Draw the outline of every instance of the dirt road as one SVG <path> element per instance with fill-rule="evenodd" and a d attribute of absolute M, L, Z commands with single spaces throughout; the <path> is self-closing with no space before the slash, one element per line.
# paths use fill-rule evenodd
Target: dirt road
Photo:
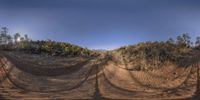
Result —
<path fill-rule="evenodd" d="M 93 58 L 88 60 L 78 61 L 70 67 L 77 67 L 78 69 L 74 68 L 70 68 L 69 62 L 62 64 L 68 66 L 59 66 L 59 68 L 53 67 L 53 72 L 50 65 L 43 67 L 42 66 L 48 64 L 42 64 L 40 69 L 39 65 L 34 68 L 34 63 L 31 63 L 26 60 L 22 59 L 26 57 L 21 57 L 21 59 L 13 59 L 14 57 L 9 54 L 1 54 L 0 71 L 0 96 L 1 100 L 57 100 L 80 99 L 93 99 L 97 100 L 108 99 L 125 99 L 142 100 L 173 99 L 180 99 L 199 100 L 199 62 L 199 56 L 195 56 L 191 59 L 195 62 L 190 65 L 182 67 L 183 66 L 172 65 L 168 66 L 158 69 L 150 71 L 139 71 L 126 69 L 126 66 L 124 65 L 117 64 L 111 60 L 105 57 L 101 57 Z M 63 74 L 56 74 L 60 72 Z M 64 70 L 70 70 L 68 71 L 62 71 Z"/>

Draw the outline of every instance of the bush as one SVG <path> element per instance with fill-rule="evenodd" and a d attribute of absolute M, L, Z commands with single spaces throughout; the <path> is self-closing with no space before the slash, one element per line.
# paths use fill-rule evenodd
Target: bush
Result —
<path fill-rule="evenodd" d="M 183 47 L 179 47 L 175 44 L 162 42 L 144 42 L 142 43 L 141 43 L 134 45 L 123 47 L 117 50 L 127 63 L 133 63 L 131 64 L 137 63 L 141 65 L 139 66 L 146 67 L 158 67 L 164 65 L 164 63 L 169 62 L 177 62 L 185 55 L 189 53 L 190 49 L 191 48 Z"/>
<path fill-rule="evenodd" d="M 23 52 L 34 54 L 43 54 L 51 56 L 94 56 L 94 53 L 90 50 L 86 48 L 84 48 L 74 45 L 67 43 L 62 42 L 46 41 L 32 41 L 30 42 L 21 42 L 12 46 L 13 47 L 12 50 L 25 51 Z M 7 48 L 8 50 L 8 46 L 7 45 L 3 47 L 4 49 Z M 9 48 L 10 50 L 10 47 Z"/>

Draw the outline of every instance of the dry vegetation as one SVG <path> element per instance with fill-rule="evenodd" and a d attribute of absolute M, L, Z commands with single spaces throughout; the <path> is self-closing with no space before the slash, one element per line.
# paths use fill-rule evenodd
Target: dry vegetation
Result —
<path fill-rule="evenodd" d="M 192 48 L 184 47 L 178 47 L 178 45 L 174 44 L 167 43 L 161 42 L 148 42 L 144 43 L 138 43 L 140 44 L 130 46 L 122 47 L 116 50 L 115 53 L 121 56 L 122 60 L 125 60 L 128 65 L 138 68 L 136 69 L 148 69 L 153 67 L 156 68 L 166 65 L 166 63 L 178 63 L 189 56 L 192 51 Z"/>
<path fill-rule="evenodd" d="M 74 45 L 67 43 L 62 42 L 48 41 L 22 41 L 24 42 L 16 43 L 17 44 L 1 45 L 0 49 L 1 48 L 2 50 L 11 51 L 20 51 L 26 53 L 32 54 L 36 54 L 50 56 L 61 56 L 65 57 L 72 56 L 96 56 L 97 54 L 97 53 L 90 50 L 86 48 L 84 48 Z"/>
<path fill-rule="evenodd" d="M 165 42 L 147 42 L 139 43 L 135 45 L 125 46 L 115 50 L 102 52 L 100 51 L 91 50 L 67 43 L 50 41 L 23 41 L 5 45 L 0 45 L 0 99 L 21 100 L 29 99 L 32 100 L 48 100 L 87 99 L 143 99 L 147 100 L 168 99 L 184 99 L 199 100 L 200 87 L 199 76 L 200 76 L 199 71 L 200 39 L 196 42 L 196 46 L 191 45 L 189 34 L 184 34 L 177 37 L 175 43 L 172 38 Z"/>
<path fill-rule="evenodd" d="M 128 69 L 144 70 L 153 69 L 159 68 L 163 66 L 167 66 L 169 64 L 173 64 L 180 65 L 183 61 L 187 60 L 191 57 L 194 52 L 198 51 L 200 46 L 199 47 L 200 39 L 198 36 L 197 39 L 195 48 L 194 45 L 193 47 L 191 40 L 190 42 L 191 37 L 187 33 L 185 34 L 180 35 L 182 36 L 177 36 L 177 40 L 175 42 L 171 37 L 168 41 L 164 42 L 163 41 L 159 42 L 145 42 L 139 43 L 135 45 L 125 46 L 120 48 L 113 51 L 111 55 L 113 55 L 116 62 L 116 63 L 121 64 L 128 66 Z"/>

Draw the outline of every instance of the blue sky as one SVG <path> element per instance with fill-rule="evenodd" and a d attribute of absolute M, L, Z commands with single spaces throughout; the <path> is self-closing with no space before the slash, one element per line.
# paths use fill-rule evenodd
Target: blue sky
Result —
<path fill-rule="evenodd" d="M 144 41 L 153 41 L 157 40 L 159 41 L 163 40 L 164 41 L 171 37 L 176 38 L 176 36 L 186 32 L 192 36 L 194 42 L 195 37 L 200 35 L 200 0 L 0 0 L 0 27 L 7 26 L 12 34 L 18 32 L 23 34 L 27 34 L 35 40 L 42 40 L 48 39 L 67 42 L 89 48 L 94 49 L 112 49 L 117 48 L 121 46 L 133 44 Z"/>

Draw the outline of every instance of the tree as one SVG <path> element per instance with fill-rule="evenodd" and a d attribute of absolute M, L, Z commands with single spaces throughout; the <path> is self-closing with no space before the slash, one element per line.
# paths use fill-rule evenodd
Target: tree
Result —
<path fill-rule="evenodd" d="M 195 45 L 198 46 L 200 46 L 200 37 L 199 35 L 196 39 Z"/>
<path fill-rule="evenodd" d="M 177 38 L 176 43 L 178 45 L 182 45 L 184 42 L 183 38 L 181 36 L 177 36 L 176 40 Z"/>
<path fill-rule="evenodd" d="M 191 36 L 190 38 L 189 33 L 185 33 L 182 35 L 185 45 L 186 43 L 186 46 L 190 47 L 191 43 L 191 40 L 190 42 Z"/>
<path fill-rule="evenodd" d="M 12 43 L 13 42 L 12 38 L 13 39 L 11 35 L 7 35 L 7 37 L 8 43 Z"/>
<path fill-rule="evenodd" d="M 25 40 L 24 37 L 20 37 L 20 41 L 24 42 L 23 41 Z"/>
<path fill-rule="evenodd" d="M 174 44 L 174 42 L 173 38 L 169 38 L 166 43 L 173 44 Z"/>
<path fill-rule="evenodd" d="M 14 36 L 15 43 L 18 43 L 16 42 L 20 41 L 20 34 L 18 33 L 17 32 Z"/>
<path fill-rule="evenodd" d="M 191 40 L 191 38 L 188 33 L 185 33 L 180 36 L 177 36 L 177 39 L 176 44 L 183 47 L 190 47 L 191 43 L 190 38 Z"/>
<path fill-rule="evenodd" d="M 6 36 L 8 32 L 8 28 L 6 27 L 2 27 L 1 30 L 2 28 L 1 34 L 4 34 L 2 35 Z"/>
<path fill-rule="evenodd" d="M 8 28 L 7 27 L 3 27 L 1 28 L 2 30 L 0 36 L 0 44 L 7 44 L 8 42 L 8 36 L 7 38 Z"/>
<path fill-rule="evenodd" d="M 2 44 L 3 39 L 3 35 L 1 33 L 0 35 L 0 44 Z"/>
<path fill-rule="evenodd" d="M 27 34 L 24 35 L 24 40 L 27 41 L 29 41 L 29 38 Z"/>

